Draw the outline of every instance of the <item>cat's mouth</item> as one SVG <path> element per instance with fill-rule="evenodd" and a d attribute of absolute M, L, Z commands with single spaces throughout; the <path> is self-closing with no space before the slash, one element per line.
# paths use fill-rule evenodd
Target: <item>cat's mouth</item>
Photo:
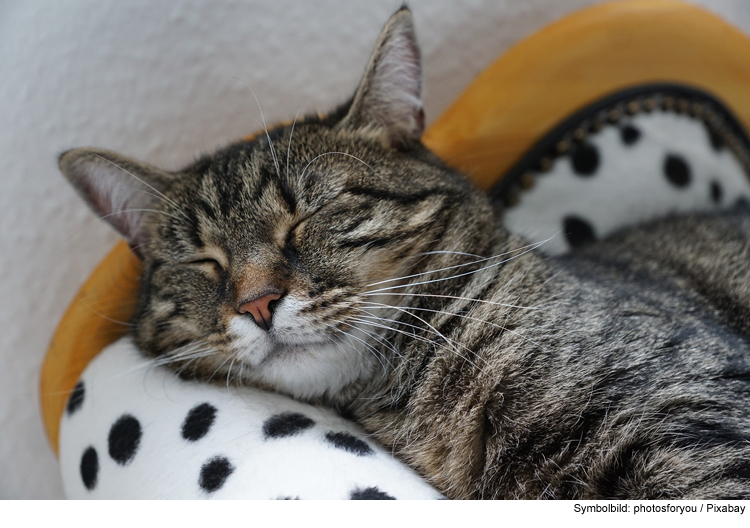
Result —
<path fill-rule="evenodd" d="M 380 365 L 374 357 L 355 348 L 358 341 L 355 337 L 350 340 L 303 328 L 298 332 L 293 328 L 278 327 L 264 332 L 249 326 L 246 319 L 230 323 L 230 330 L 233 336 L 232 352 L 238 361 L 245 365 L 244 374 L 248 381 L 261 383 L 275 390 L 300 398 L 310 398 L 334 394 L 349 385 L 363 378 L 369 377 L 375 369 L 375 365 Z"/>
<path fill-rule="evenodd" d="M 298 329 L 293 327 L 275 327 L 263 332 L 244 318 L 237 318 L 230 326 L 230 335 L 233 340 L 232 349 L 239 359 L 250 366 L 260 368 L 264 365 L 282 358 L 289 359 L 303 355 L 318 355 L 316 351 L 324 344 L 331 341 L 330 337 L 318 334 L 302 328 Z"/>

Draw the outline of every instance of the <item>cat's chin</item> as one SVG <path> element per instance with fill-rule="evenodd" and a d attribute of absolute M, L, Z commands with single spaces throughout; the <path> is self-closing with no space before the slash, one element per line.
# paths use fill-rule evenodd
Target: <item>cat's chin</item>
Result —
<path fill-rule="evenodd" d="M 246 370 L 249 380 L 259 383 L 276 391 L 290 395 L 296 398 L 308 400 L 322 398 L 327 399 L 342 392 L 348 387 L 370 378 L 374 370 L 371 360 L 357 352 L 335 343 L 325 344 L 314 343 L 307 345 L 277 345 L 267 353 L 263 360 Z"/>
<path fill-rule="evenodd" d="M 248 328 L 244 321 L 239 321 L 232 329 L 234 336 L 232 352 L 245 367 L 242 378 L 252 383 L 256 383 L 300 399 L 328 398 L 359 382 L 369 379 L 383 367 L 374 355 L 356 349 L 353 344 L 358 342 L 345 340 L 336 342 L 326 338 L 306 340 L 298 339 L 289 339 Z"/>

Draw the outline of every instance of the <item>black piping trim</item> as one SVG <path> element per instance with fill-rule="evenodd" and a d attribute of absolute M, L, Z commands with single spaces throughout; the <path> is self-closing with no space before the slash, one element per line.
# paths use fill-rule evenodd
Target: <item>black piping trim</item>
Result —
<path fill-rule="evenodd" d="M 715 96 L 703 90 L 686 85 L 671 83 L 655 83 L 634 86 L 609 94 L 577 111 L 553 128 L 516 163 L 489 192 L 491 201 L 502 208 L 511 207 L 517 203 L 520 193 L 531 186 L 536 175 L 550 169 L 555 158 L 567 154 L 571 147 L 584 141 L 589 135 L 597 133 L 607 125 L 615 124 L 624 117 L 659 110 L 685 114 L 700 120 L 723 140 L 728 149 L 738 158 L 750 180 L 750 140 L 745 130 L 728 106 Z"/>

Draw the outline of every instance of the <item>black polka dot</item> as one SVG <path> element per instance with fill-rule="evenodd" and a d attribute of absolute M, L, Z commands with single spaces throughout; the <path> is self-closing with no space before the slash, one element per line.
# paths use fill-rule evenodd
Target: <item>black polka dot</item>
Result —
<path fill-rule="evenodd" d="M 300 413 L 282 413 L 284 414 L 275 415 L 266 420 L 263 426 L 263 431 L 265 438 L 279 438 L 293 436 L 298 434 L 314 426 L 315 422 L 308 417 Z"/>
<path fill-rule="evenodd" d="M 583 143 L 576 148 L 573 153 L 571 159 L 574 172 L 580 176 L 589 176 L 593 175 L 599 165 L 599 153 L 597 148 L 589 143 Z"/>
<path fill-rule="evenodd" d="M 352 500 L 394 500 L 396 498 L 380 490 L 376 487 L 370 487 L 363 490 L 359 489 L 356 489 L 351 493 L 350 498 Z"/>
<path fill-rule="evenodd" d="M 133 459 L 140 444 L 142 433 L 141 426 L 138 420 L 131 415 L 125 414 L 119 418 L 111 428 L 109 434 L 108 439 L 109 455 L 119 464 L 126 465 Z"/>
<path fill-rule="evenodd" d="M 205 436 L 215 421 L 217 409 L 209 403 L 203 403 L 192 408 L 188 413 L 183 423 L 181 432 L 183 438 L 189 441 L 197 441 Z"/>
<path fill-rule="evenodd" d="M 690 184 L 691 174 L 689 166 L 681 156 L 673 155 L 668 155 L 665 160 L 663 169 L 666 177 L 670 183 L 677 187 L 685 187 Z"/>
<path fill-rule="evenodd" d="M 566 239 L 570 246 L 570 247 L 575 248 L 580 247 L 596 240 L 596 236 L 593 228 L 589 222 L 578 217 L 573 216 L 569 216 L 563 219 L 563 227 Z"/>
<path fill-rule="evenodd" d="M 365 456 L 374 454 L 373 449 L 364 441 L 346 432 L 328 432 L 326 435 L 326 440 L 335 447 L 341 449 L 345 450 L 358 456 Z"/>
<path fill-rule="evenodd" d="M 84 399 L 85 391 L 83 382 L 79 381 L 75 386 L 71 394 L 67 403 L 67 411 L 68 415 L 71 415 L 81 408 Z"/>
<path fill-rule="evenodd" d="M 99 468 L 98 455 L 94 447 L 89 446 L 83 453 L 80 464 L 80 473 L 84 486 L 90 491 L 95 488 L 97 481 Z"/>
<path fill-rule="evenodd" d="M 225 483 L 227 479 L 235 469 L 226 457 L 217 456 L 205 463 L 201 468 L 199 480 L 199 484 L 202 489 L 209 493 L 214 492 L 222 487 Z"/>
<path fill-rule="evenodd" d="M 620 132 L 623 143 L 627 145 L 632 145 L 640 139 L 641 133 L 639 129 L 631 125 L 626 125 L 621 128 Z"/>
<path fill-rule="evenodd" d="M 722 201 L 723 197 L 723 188 L 718 181 L 715 180 L 711 182 L 710 187 L 711 200 L 718 205 Z"/>

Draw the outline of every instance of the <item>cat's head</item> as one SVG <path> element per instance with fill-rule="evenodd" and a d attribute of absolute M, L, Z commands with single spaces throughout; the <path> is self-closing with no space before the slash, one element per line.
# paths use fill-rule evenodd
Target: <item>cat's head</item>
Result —
<path fill-rule="evenodd" d="M 105 150 L 77 149 L 61 155 L 60 169 L 92 208 L 123 235 L 143 262 L 142 292 L 134 320 L 136 342 L 150 355 L 181 358 L 173 364 L 198 375 L 251 380 L 303 398 L 330 395 L 355 382 L 369 379 L 388 366 L 394 355 L 381 341 L 390 321 L 401 317 L 398 307 L 409 301 L 404 284 L 429 280 L 432 275 L 408 276 L 453 264 L 451 252 L 481 252 L 490 244 L 486 231 L 493 218 L 482 195 L 455 173 L 447 169 L 419 143 L 423 127 L 420 59 L 410 12 L 403 8 L 389 20 L 378 40 L 361 83 L 351 101 L 326 117 L 311 117 L 271 129 L 251 140 L 236 143 L 173 174 Z"/>

